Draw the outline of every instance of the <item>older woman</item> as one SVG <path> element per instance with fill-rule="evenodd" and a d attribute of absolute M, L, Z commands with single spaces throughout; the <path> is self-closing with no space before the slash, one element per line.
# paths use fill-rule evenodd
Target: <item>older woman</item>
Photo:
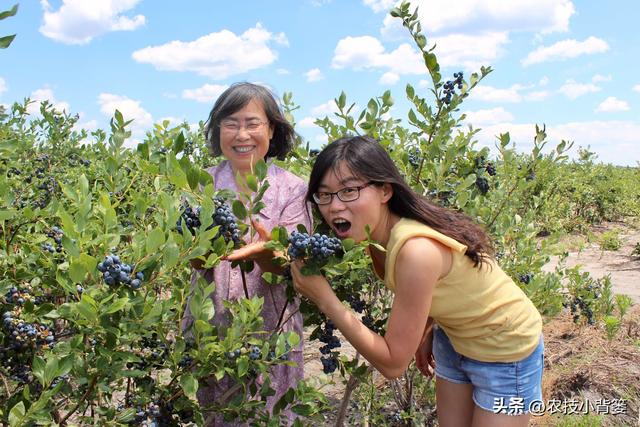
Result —
<path fill-rule="evenodd" d="M 294 130 L 286 120 L 273 94 L 264 87 L 249 83 L 237 83 L 228 88 L 217 100 L 209 116 L 206 126 L 206 136 L 213 156 L 222 156 L 226 159 L 207 171 L 213 176 L 215 188 L 219 190 L 226 189 L 236 192 L 243 190 L 235 177 L 248 174 L 259 160 L 275 157 L 282 159 L 293 147 Z M 270 185 L 262 199 L 266 206 L 258 215 L 254 224 L 259 232 L 256 240 L 244 248 L 233 253 L 228 260 L 253 259 L 257 265 L 250 273 L 246 273 L 246 284 L 250 297 L 264 297 L 263 312 L 264 330 L 271 331 L 276 329 L 282 310 L 286 307 L 283 319 L 287 319 L 282 331 L 295 331 L 302 339 L 302 316 L 297 310 L 298 302 L 287 304 L 284 286 L 269 286 L 261 278 L 264 271 L 274 271 L 275 266 L 271 262 L 274 254 L 264 246 L 265 231 L 279 225 L 293 231 L 299 223 L 311 229 L 311 217 L 305 201 L 307 186 L 303 180 L 273 164 L 268 164 L 267 179 Z M 215 307 L 214 324 L 224 326 L 229 324 L 229 314 L 222 304 L 226 300 L 236 300 L 245 297 L 240 268 L 232 268 L 230 262 L 224 262 L 212 269 L 195 268 L 194 281 L 200 275 L 210 282 L 215 282 L 216 290 L 211 296 Z M 288 388 L 294 386 L 303 376 L 302 343 L 290 352 L 289 361 L 297 362 L 295 366 L 280 365 L 274 368 L 270 377 L 272 387 L 277 391 L 267 402 L 270 408 Z M 229 380 L 217 381 L 210 379 L 208 386 L 200 388 L 198 395 L 201 404 L 205 405 L 213 401 L 230 387 Z M 208 425 L 223 425 L 221 417 L 209 416 Z M 186 327 L 190 319 L 185 319 Z"/>

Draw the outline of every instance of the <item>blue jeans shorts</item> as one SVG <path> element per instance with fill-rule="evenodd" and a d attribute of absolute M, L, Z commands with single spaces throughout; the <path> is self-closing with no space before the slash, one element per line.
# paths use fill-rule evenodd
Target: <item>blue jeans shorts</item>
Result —
<path fill-rule="evenodd" d="M 477 406 L 493 413 L 502 413 L 512 415 L 521 415 L 529 412 L 531 407 L 542 401 L 541 387 L 544 356 L 544 346 L 542 334 L 538 345 L 532 353 L 522 360 L 514 362 L 483 362 L 463 356 L 455 351 L 448 337 L 441 328 L 434 326 L 433 345 L 433 354 L 436 364 L 435 372 L 436 376 L 453 383 L 462 384 L 471 384 L 473 388 L 473 400 Z"/>

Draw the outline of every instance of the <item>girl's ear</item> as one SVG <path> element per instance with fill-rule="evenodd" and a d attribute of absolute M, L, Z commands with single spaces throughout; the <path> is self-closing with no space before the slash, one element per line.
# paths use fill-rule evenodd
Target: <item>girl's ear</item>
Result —
<path fill-rule="evenodd" d="M 270 123 L 269 128 L 269 139 L 270 141 L 273 137 L 275 132 L 275 125 L 274 125 Z"/>
<path fill-rule="evenodd" d="M 391 184 L 389 183 L 384 183 L 382 186 L 383 196 L 383 200 L 382 198 L 383 203 L 384 203 L 388 202 L 393 195 L 393 188 Z"/>

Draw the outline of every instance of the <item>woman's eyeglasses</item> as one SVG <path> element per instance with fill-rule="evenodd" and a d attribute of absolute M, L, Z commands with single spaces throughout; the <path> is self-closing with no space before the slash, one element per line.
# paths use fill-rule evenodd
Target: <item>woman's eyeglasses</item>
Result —
<path fill-rule="evenodd" d="M 220 123 L 220 127 L 224 132 L 229 133 L 238 133 L 243 127 L 249 133 L 257 133 L 261 131 L 262 126 L 268 124 L 266 121 L 254 120 L 247 121 L 243 123 L 239 121 L 233 120 L 222 120 Z"/>
<path fill-rule="evenodd" d="M 341 189 L 336 192 L 315 192 L 312 196 L 316 204 L 321 205 L 325 205 L 330 204 L 332 200 L 334 195 L 337 196 L 340 201 L 345 202 L 355 201 L 359 198 L 360 192 L 359 191 L 374 183 L 373 182 L 369 182 L 360 186 L 346 187 Z"/>

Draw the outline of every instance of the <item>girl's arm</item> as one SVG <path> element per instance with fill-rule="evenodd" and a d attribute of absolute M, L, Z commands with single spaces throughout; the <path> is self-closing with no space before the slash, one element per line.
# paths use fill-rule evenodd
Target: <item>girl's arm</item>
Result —
<path fill-rule="evenodd" d="M 449 249 L 436 241 L 426 238 L 413 238 L 406 242 L 400 250 L 396 263 L 395 280 L 396 284 L 395 295 L 385 336 L 381 336 L 368 329 L 351 310 L 344 306 L 334 293 L 324 276 L 303 276 L 299 270 L 299 265 L 295 265 L 292 269 L 296 289 L 305 296 L 313 301 L 332 321 L 354 348 L 387 378 L 396 378 L 404 372 L 414 356 L 422 338 L 430 308 L 434 286 L 437 280 L 448 272 L 451 264 L 451 254 Z"/>

